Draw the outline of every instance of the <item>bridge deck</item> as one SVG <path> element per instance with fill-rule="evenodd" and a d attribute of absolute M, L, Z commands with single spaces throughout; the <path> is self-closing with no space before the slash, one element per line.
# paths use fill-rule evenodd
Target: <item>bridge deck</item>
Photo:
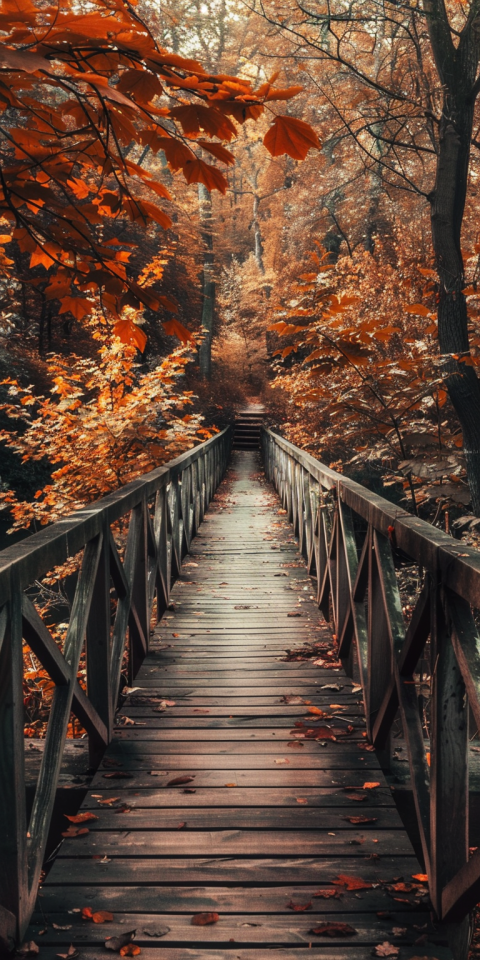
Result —
<path fill-rule="evenodd" d="M 41 960 L 66 953 L 72 943 L 84 958 L 109 956 L 103 945 L 105 938 L 136 929 L 136 942 L 147 960 L 230 960 L 367 958 L 385 941 L 401 950 L 384 956 L 449 958 L 450 954 L 430 923 L 425 888 L 411 879 L 420 870 L 374 754 L 365 749 L 361 700 L 343 673 L 302 660 L 285 661 L 285 650 L 313 643 L 329 645 L 330 637 L 314 603 L 311 585 L 275 493 L 263 481 L 256 453 L 235 452 L 228 477 L 221 486 L 174 589 L 175 609 L 166 614 L 124 707 L 114 738 L 81 808 L 96 815 L 85 834 L 66 839 L 47 878 L 29 934 L 41 947 Z M 325 723 L 335 728 L 337 740 L 312 740 L 290 732 L 308 715 L 305 726 L 320 737 Z M 80 908 L 112 912 L 114 921 L 100 924 L 81 918 Z M 193 915 L 217 912 L 218 921 L 204 925 L 191 924 Z M 313 721 L 309 706 L 321 707 L 330 718 Z"/>

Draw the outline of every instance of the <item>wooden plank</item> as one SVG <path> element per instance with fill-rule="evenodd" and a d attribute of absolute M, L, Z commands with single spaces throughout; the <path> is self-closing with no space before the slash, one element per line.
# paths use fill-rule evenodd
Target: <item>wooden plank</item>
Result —
<path fill-rule="evenodd" d="M 298 791 L 288 787 L 237 787 L 222 791 L 213 787 L 191 787 L 194 792 L 187 793 L 182 789 L 157 789 L 153 779 L 149 785 L 139 790 L 132 786 L 132 780 L 104 781 L 95 784 L 94 793 L 88 793 L 84 803 L 85 809 L 98 810 L 97 798 L 113 798 L 117 796 L 128 805 L 134 804 L 137 808 L 148 807 L 159 809 L 174 807 L 180 809 L 203 807 L 213 808 L 217 806 L 252 807 L 262 806 L 269 807 L 291 807 L 297 812 L 299 808 L 297 801 Z M 302 786 L 301 796 L 307 799 L 309 807 L 322 808 L 335 806 L 355 815 L 362 813 L 363 805 L 367 806 L 368 798 L 363 802 L 355 802 L 349 799 L 348 792 L 335 786 L 325 787 L 314 787 Z M 375 805 L 377 809 L 385 806 L 394 807 L 391 790 L 376 790 Z"/>
<path fill-rule="evenodd" d="M 352 810 L 338 810 L 334 804 L 329 808 L 320 809 L 297 805 L 293 816 L 291 807 L 282 809 L 272 808 L 249 808 L 229 806 L 209 809 L 201 808 L 190 808 L 187 821 L 180 817 L 176 806 L 162 809 L 161 816 L 155 818 L 155 830 L 176 830 L 182 822 L 185 831 L 214 829 L 219 830 L 239 829 L 264 830 L 291 830 L 293 821 L 296 830 L 343 830 L 343 836 L 352 831 L 358 832 L 358 826 L 348 820 L 358 815 Z M 130 806 L 120 799 L 111 809 L 98 806 L 94 809 L 98 820 L 89 826 L 91 831 L 116 830 L 144 831 L 152 828 L 152 807 L 136 808 L 136 799 L 132 798 Z M 399 824 L 396 809 L 391 807 L 366 806 L 362 804 L 361 815 L 367 822 L 361 826 L 363 833 L 374 831 L 376 837 L 383 839 L 381 831 L 403 831 L 403 827 Z M 125 804 L 128 812 L 123 812 Z M 191 842 L 195 845 L 195 836 Z"/>
<path fill-rule="evenodd" d="M 227 955 L 224 949 L 220 950 L 204 945 L 198 948 L 189 946 L 171 947 L 163 945 L 161 949 L 161 960 L 225 960 Z M 309 949 L 308 960 L 344 960 L 347 947 L 330 947 L 330 945 L 319 947 L 312 944 L 312 949 Z M 237 946 L 234 954 L 235 960 L 272 960 L 272 947 L 256 948 Z M 422 946 L 422 956 L 434 960 L 451 960 L 452 954 L 448 948 L 427 943 Z M 305 960 L 305 948 L 286 948 L 275 946 L 275 960 Z M 373 947 L 356 945 L 354 955 L 356 960 L 371 960 Z M 142 957 L 146 960 L 159 960 L 158 946 L 152 947 L 142 945 Z M 56 960 L 58 953 L 58 946 L 49 946 L 45 944 L 42 949 L 42 960 Z M 82 957 L 86 960 L 98 960 L 98 948 L 86 946 L 82 947 Z M 404 958 L 418 956 L 418 948 L 403 947 Z"/>
<path fill-rule="evenodd" d="M 350 852 L 361 848 L 347 847 L 344 857 L 299 857 L 287 858 L 280 856 L 272 858 L 262 857 L 255 858 L 227 856 L 157 858 L 139 857 L 115 857 L 105 858 L 99 853 L 97 858 L 57 858 L 45 886 L 61 884 L 74 888 L 79 884 L 97 886 L 124 884 L 185 884 L 186 879 L 195 885 L 201 884 L 224 883 L 236 885 L 262 885 L 311 884 L 330 884 L 341 873 L 354 876 L 361 870 L 361 875 L 367 882 L 378 883 L 387 880 L 394 883 L 394 878 L 402 876 L 407 880 L 418 871 L 418 860 L 413 856 L 402 856 L 396 857 L 386 854 L 378 860 L 365 859 L 363 852 L 354 857 Z"/>
<path fill-rule="evenodd" d="M 99 886 L 79 888 L 81 900 L 85 905 L 93 902 L 95 910 L 150 912 L 158 912 L 160 897 L 163 912 L 203 912 L 236 913 L 289 914 L 287 906 L 289 902 L 304 904 L 311 902 L 311 915 L 358 910 L 358 895 L 353 891 L 340 893 L 338 898 L 324 899 L 313 895 L 319 891 L 328 889 L 329 884 L 321 880 L 316 885 L 306 884 L 287 884 L 270 887 L 256 886 L 253 891 L 242 887 L 201 887 L 152 885 Z M 412 911 L 412 904 L 394 901 L 386 889 L 379 885 L 374 889 L 363 891 L 361 905 L 363 912 L 375 912 L 382 909 L 392 913 L 391 922 L 395 923 L 394 914 L 402 916 Z M 59 913 L 61 909 L 71 910 L 79 906 L 77 888 L 50 885 L 43 890 L 41 903 L 44 914 Z"/>
<path fill-rule="evenodd" d="M 170 943 L 174 945 L 218 945 L 227 948 L 232 941 L 238 946 L 259 944 L 307 946 L 315 939 L 311 934 L 312 918 L 302 913 L 278 914 L 274 917 L 267 914 L 230 914 L 220 917 L 218 922 L 206 928 L 192 925 L 190 916 L 160 913 L 152 914 L 131 912 L 127 915 L 132 928 L 137 930 L 136 942 L 141 946 L 157 942 L 162 947 Z M 73 940 L 81 950 L 84 944 L 102 945 L 107 935 L 118 936 L 126 931 L 116 918 L 107 926 L 108 933 L 103 925 L 93 923 L 87 924 L 75 914 L 71 914 L 71 930 L 49 930 L 41 942 L 68 946 Z M 387 925 L 374 915 L 358 911 L 354 918 L 349 912 L 323 913 L 323 920 L 354 925 L 355 932 L 349 942 L 354 948 L 358 944 L 371 945 L 380 942 L 380 933 L 385 937 L 385 930 L 390 936 L 394 925 L 391 921 Z M 413 925 L 418 918 L 407 914 L 407 928 L 399 940 L 401 945 L 412 944 L 419 936 Z M 345 935 L 340 932 L 336 935 L 322 938 L 324 943 L 332 946 L 345 947 Z M 439 938 L 425 913 L 422 917 L 427 925 L 426 929 L 434 943 Z M 161 936 L 154 932 L 163 927 Z"/>

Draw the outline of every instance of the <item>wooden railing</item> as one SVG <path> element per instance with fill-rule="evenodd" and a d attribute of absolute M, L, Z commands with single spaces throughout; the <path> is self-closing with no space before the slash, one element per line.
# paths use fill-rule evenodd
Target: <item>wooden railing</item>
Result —
<path fill-rule="evenodd" d="M 351 480 L 335 472 L 268 429 L 263 431 L 263 448 L 266 473 L 275 486 L 295 528 L 308 569 L 318 580 L 318 604 L 338 640 L 339 654 L 349 674 L 356 673 L 363 687 L 368 736 L 376 747 L 385 750 L 393 723 L 400 721 L 407 748 L 417 818 L 432 902 L 438 919 L 458 924 L 480 899 L 480 848 L 469 857 L 468 828 L 468 806 L 469 712 L 475 724 L 470 736 L 480 729 L 480 638 L 475 622 L 480 603 L 480 554 Z M 422 584 L 409 623 L 405 624 L 397 569 L 410 558 L 415 565 Z M 420 657 L 429 657 L 431 692 L 428 720 L 429 744 L 419 706 L 417 665 Z"/>
<path fill-rule="evenodd" d="M 129 680 L 133 679 L 147 651 L 154 600 L 158 620 L 168 606 L 171 585 L 226 467 L 231 443 L 231 427 L 220 434 L 112 494 L 0 553 L 0 954 L 5 944 L 23 935 L 34 906 L 53 807 L 69 720 L 72 712 L 88 734 L 92 766 L 97 764 L 110 740 L 126 649 L 128 653 Z M 24 641 L 56 684 L 46 734 L 45 747 L 30 819 L 26 816 L 25 795 L 23 674 Z M 83 550 L 83 555 L 62 652 L 24 590 Z M 124 551 L 119 550 L 111 530 L 129 524 Z M 86 689 L 77 680 L 80 657 L 86 652 Z"/>

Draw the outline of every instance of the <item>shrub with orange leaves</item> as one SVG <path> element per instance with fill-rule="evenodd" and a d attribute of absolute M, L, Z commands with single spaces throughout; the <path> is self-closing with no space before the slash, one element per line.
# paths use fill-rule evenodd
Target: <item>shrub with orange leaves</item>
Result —
<path fill-rule="evenodd" d="M 38 397 L 15 381 L 5 380 L 11 401 L 2 408 L 13 419 L 27 421 L 27 428 L 22 432 L 1 431 L 0 438 L 26 461 L 48 458 L 53 468 L 51 482 L 38 491 L 33 502 L 20 501 L 12 490 L 0 494 L 0 499 L 13 515 L 13 530 L 36 524 L 49 523 L 101 497 L 168 460 L 211 435 L 202 425 L 203 417 L 191 411 L 194 396 L 182 383 L 185 368 L 191 359 L 188 347 L 181 347 L 146 372 L 135 362 L 136 348 L 125 344 L 111 334 L 100 349 L 99 360 L 51 356 L 47 365 L 53 384 L 51 397 Z"/>
<path fill-rule="evenodd" d="M 379 468 L 386 483 L 400 483 L 412 507 L 432 501 L 465 504 L 470 500 L 461 450 L 461 433 L 445 406 L 447 398 L 444 374 L 435 337 L 435 295 L 428 268 L 424 268 L 398 244 L 396 271 L 384 256 L 379 240 L 374 255 L 361 249 L 332 263 L 332 257 L 321 248 L 310 253 L 310 263 L 285 293 L 284 302 L 277 307 L 277 319 L 270 327 L 279 337 L 276 385 L 287 392 L 290 400 L 289 419 L 284 429 L 289 439 L 327 460 L 340 454 L 342 462 L 333 464 L 337 469 L 347 462 L 353 467 L 368 463 Z"/>

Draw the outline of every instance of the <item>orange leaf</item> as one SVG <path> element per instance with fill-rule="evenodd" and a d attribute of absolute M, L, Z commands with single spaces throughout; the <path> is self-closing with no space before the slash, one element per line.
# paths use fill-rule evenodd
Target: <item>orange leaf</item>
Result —
<path fill-rule="evenodd" d="M 420 874 L 412 875 L 412 876 L 414 880 L 416 880 L 421 883 L 428 883 L 428 875 L 426 874 L 418 873 Z"/>
<path fill-rule="evenodd" d="M 61 306 L 58 314 L 69 312 L 78 320 L 80 320 L 85 316 L 91 314 L 94 305 L 91 300 L 67 296 L 60 299 Z"/>
<path fill-rule="evenodd" d="M 268 151 L 274 156 L 286 154 L 295 159 L 304 160 L 310 148 L 320 149 L 321 145 L 316 133 L 310 125 L 293 117 L 280 116 L 275 118 L 272 126 L 265 136 L 263 142 Z"/>
<path fill-rule="evenodd" d="M 210 153 L 222 162 L 226 163 L 228 165 L 234 164 L 235 158 L 233 154 L 220 144 L 216 143 L 213 143 L 200 139 L 197 142 L 202 148 Z"/>
<path fill-rule="evenodd" d="M 338 875 L 336 880 L 333 881 L 334 884 L 340 886 L 345 886 L 348 891 L 364 889 L 372 889 L 372 883 L 363 880 L 354 876 L 346 875 Z"/>
<path fill-rule="evenodd" d="M 189 161 L 184 165 L 183 170 L 187 183 L 203 183 L 209 191 L 216 189 L 225 195 L 228 184 L 222 173 L 215 167 L 206 163 L 199 159 L 193 161 Z"/>
<path fill-rule="evenodd" d="M 45 250 L 38 246 L 37 246 L 36 250 L 32 252 L 30 260 L 30 269 L 38 265 L 43 265 L 48 269 L 55 261 L 51 258 Z"/>
<path fill-rule="evenodd" d="M 266 101 L 283 100 L 288 100 L 294 97 L 304 90 L 303 86 L 299 85 L 287 88 L 281 89 L 273 89 L 266 95 L 265 99 Z"/>
<path fill-rule="evenodd" d="M 365 782 L 362 789 L 374 789 L 380 786 L 380 782 Z"/>
<path fill-rule="evenodd" d="M 141 328 L 128 319 L 121 319 L 115 323 L 113 330 L 114 334 L 124 343 L 134 345 L 143 353 L 148 338 Z"/>
<path fill-rule="evenodd" d="M 181 322 L 174 318 L 164 322 L 163 325 L 166 333 L 170 336 L 175 336 L 182 342 L 188 342 L 194 340 L 191 334 L 188 330 Z"/>
<path fill-rule="evenodd" d="M 64 815 L 69 821 L 75 824 L 86 822 L 92 820 L 99 819 L 96 815 L 90 812 L 86 812 L 76 815 Z"/>
<path fill-rule="evenodd" d="M 112 913 L 108 911 L 97 911 L 92 914 L 92 919 L 95 924 L 100 924 L 113 921 L 114 918 Z"/>
<path fill-rule="evenodd" d="M 123 93 L 133 94 L 136 100 L 141 103 L 147 103 L 155 97 L 163 92 L 162 87 L 157 77 L 148 72 L 143 70 L 132 69 L 127 70 L 122 73 L 117 85 L 117 89 Z"/>
<path fill-rule="evenodd" d="M 141 952 L 141 948 L 137 945 L 133 943 L 129 943 L 122 947 L 121 947 L 119 952 L 121 956 L 138 956 Z"/>
<path fill-rule="evenodd" d="M 219 922 L 219 914 L 214 912 L 208 913 L 199 913 L 194 915 L 191 920 L 191 924 L 200 926 L 213 924 Z"/>
<path fill-rule="evenodd" d="M 422 304 L 415 304 L 409 305 L 405 307 L 405 311 L 412 314 L 422 316 L 430 316 L 431 312 Z"/>

